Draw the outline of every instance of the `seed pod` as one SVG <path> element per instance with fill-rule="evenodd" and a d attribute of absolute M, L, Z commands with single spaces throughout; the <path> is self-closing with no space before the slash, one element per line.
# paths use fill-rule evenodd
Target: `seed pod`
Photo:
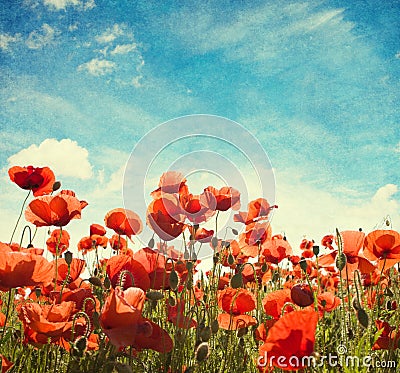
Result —
<path fill-rule="evenodd" d="M 149 248 L 154 248 L 155 242 L 154 237 L 153 237 L 149 240 L 148 245 Z"/>
<path fill-rule="evenodd" d="M 190 271 L 193 269 L 193 262 L 189 261 L 187 261 L 186 264 L 186 268 L 189 272 Z"/>
<path fill-rule="evenodd" d="M 216 264 L 219 262 L 219 256 L 215 255 L 214 257 L 213 255 L 213 263 Z"/>
<path fill-rule="evenodd" d="M 268 265 L 265 263 L 263 263 L 261 267 L 261 270 L 264 274 L 268 269 Z"/>
<path fill-rule="evenodd" d="M 170 273 L 169 279 L 169 283 L 172 290 L 176 290 L 178 286 L 179 280 L 178 276 L 175 270 L 172 270 Z"/>
<path fill-rule="evenodd" d="M 340 270 L 338 271 L 342 271 L 346 265 L 347 259 L 346 260 L 346 256 L 343 252 L 339 254 L 338 255 L 336 259 L 336 267 Z"/>
<path fill-rule="evenodd" d="M 66 262 L 68 266 L 72 263 L 73 256 L 72 252 L 68 251 L 67 250 L 64 254 L 64 257 Z"/>
<path fill-rule="evenodd" d="M 320 251 L 319 246 L 315 245 L 314 247 L 313 245 L 313 252 L 315 256 L 318 256 Z"/>
<path fill-rule="evenodd" d="M 89 280 L 89 282 L 93 285 L 97 287 L 102 287 L 103 285 L 100 278 L 96 277 L 90 277 Z"/>
<path fill-rule="evenodd" d="M 157 301 L 163 299 L 164 295 L 160 292 L 156 291 L 150 291 L 146 293 L 146 297 L 151 300 Z"/>
<path fill-rule="evenodd" d="M 213 238 L 212 236 L 211 244 L 214 250 L 218 245 L 218 238 L 214 236 Z"/>
<path fill-rule="evenodd" d="M 207 359 L 209 355 L 210 351 L 209 346 L 207 342 L 202 342 L 197 348 L 195 354 L 196 360 L 200 362 L 201 362 Z"/>
<path fill-rule="evenodd" d="M 235 289 L 239 288 L 243 286 L 243 277 L 241 272 L 239 272 L 232 276 L 231 281 L 231 287 Z"/>
<path fill-rule="evenodd" d="M 238 231 L 236 229 L 232 228 L 232 232 L 234 235 L 238 235 Z"/>
<path fill-rule="evenodd" d="M 359 322 L 364 328 L 368 328 L 369 323 L 369 319 L 368 315 L 364 309 L 361 308 L 357 310 L 357 318 Z"/>
<path fill-rule="evenodd" d="M 211 330 L 213 334 L 216 334 L 218 332 L 219 328 L 219 324 L 217 319 L 215 319 L 211 324 Z"/>
<path fill-rule="evenodd" d="M 233 265 L 235 260 L 232 254 L 228 254 L 230 255 L 228 256 L 227 261 L 229 265 Z"/>
<path fill-rule="evenodd" d="M 118 362 L 117 362 L 114 367 L 118 373 L 133 373 L 132 369 L 129 365 Z"/>
<path fill-rule="evenodd" d="M 211 337 L 212 331 L 210 326 L 205 326 L 205 327 L 201 329 L 200 336 L 201 341 L 204 342 L 208 342 Z"/>
<path fill-rule="evenodd" d="M 357 298 L 358 297 L 354 297 L 352 301 L 352 305 L 354 309 L 355 310 L 357 311 L 362 308 Z"/>
<path fill-rule="evenodd" d="M 75 348 L 82 352 L 85 351 L 85 350 L 87 346 L 87 338 L 83 336 L 77 339 L 75 343 Z"/>
<path fill-rule="evenodd" d="M 41 289 L 39 288 L 35 288 L 35 294 L 37 298 L 39 298 L 41 294 Z"/>

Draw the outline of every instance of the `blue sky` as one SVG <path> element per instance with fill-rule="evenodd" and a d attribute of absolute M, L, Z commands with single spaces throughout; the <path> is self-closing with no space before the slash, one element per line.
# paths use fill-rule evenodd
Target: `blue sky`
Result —
<path fill-rule="evenodd" d="M 270 159 L 276 175 L 276 196 L 279 207 L 272 221 L 277 233 L 286 231 L 296 244 L 303 235 L 318 240 L 323 233 L 332 233 L 336 225 L 344 229 L 364 228 L 370 230 L 389 214 L 398 227 L 400 201 L 399 184 L 400 131 L 398 110 L 400 65 L 399 1 L 211 1 L 207 2 L 63 0 L 2 1 L 0 12 L 0 101 L 0 167 L 4 176 L 0 179 L 1 210 L 11 218 L 3 222 L 0 239 L 5 241 L 23 194 L 7 181 L 6 169 L 13 164 L 52 164 L 66 188 L 73 189 L 92 204 L 83 223 L 73 223 L 78 235 L 86 231 L 87 223 L 101 221 L 107 209 L 120 206 L 124 166 L 135 144 L 150 130 L 161 123 L 183 115 L 212 114 L 228 118 L 241 124 L 260 142 Z M 236 160 L 239 171 L 247 168 L 240 160 Z M 183 152 L 188 152 L 192 144 L 182 144 Z M 161 175 L 165 164 L 161 162 L 158 167 Z"/>

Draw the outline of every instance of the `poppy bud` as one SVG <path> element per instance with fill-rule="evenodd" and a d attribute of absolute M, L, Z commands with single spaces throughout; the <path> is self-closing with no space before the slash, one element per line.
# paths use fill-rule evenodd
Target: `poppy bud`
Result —
<path fill-rule="evenodd" d="M 363 308 L 361 308 L 357 310 L 357 318 L 359 322 L 364 328 L 368 328 L 369 322 L 369 318 L 367 313 L 366 312 Z"/>
<path fill-rule="evenodd" d="M 318 256 L 319 254 L 319 247 L 320 246 L 317 245 L 313 246 L 313 252 L 315 256 Z"/>
<path fill-rule="evenodd" d="M 64 257 L 66 262 L 68 266 L 71 265 L 73 257 L 73 256 L 72 252 L 68 251 L 67 250 L 64 254 Z"/>
<path fill-rule="evenodd" d="M 303 258 L 302 258 L 299 263 L 300 266 L 303 271 L 306 272 L 307 270 L 308 265 L 306 260 Z"/>
<path fill-rule="evenodd" d="M 230 255 L 228 256 L 227 261 L 229 265 L 233 265 L 235 260 L 232 254 L 228 254 Z"/>
<path fill-rule="evenodd" d="M 247 327 L 243 327 L 245 328 L 240 328 L 237 332 L 237 336 L 238 338 L 242 338 L 246 333 L 247 335 L 248 329 Z"/>
<path fill-rule="evenodd" d="M 264 274 L 268 269 L 268 265 L 265 263 L 263 263 L 261 267 L 261 270 Z"/>
<path fill-rule="evenodd" d="M 361 307 L 361 306 L 357 298 L 358 297 L 354 297 L 352 301 L 352 305 L 355 310 L 357 311 L 362 308 Z"/>
<path fill-rule="evenodd" d="M 218 238 L 216 237 L 212 237 L 211 242 L 211 244 L 214 250 L 218 245 Z"/>
<path fill-rule="evenodd" d="M 201 329 L 200 336 L 200 338 L 202 342 L 207 342 L 211 337 L 212 331 L 210 327 L 211 326 L 205 326 L 205 327 Z"/>
<path fill-rule="evenodd" d="M 154 248 L 155 242 L 154 237 L 153 237 L 149 240 L 148 245 L 149 248 Z"/>
<path fill-rule="evenodd" d="M 169 296 L 168 300 L 168 304 L 172 307 L 174 307 L 176 304 L 176 299 L 174 297 L 170 296 Z"/>
<path fill-rule="evenodd" d="M 213 255 L 213 263 L 216 264 L 219 262 L 219 258 L 216 254 L 214 257 Z"/>
<path fill-rule="evenodd" d="M 108 276 L 106 276 L 104 280 L 104 286 L 107 290 L 108 289 L 111 287 L 111 282 Z"/>
<path fill-rule="evenodd" d="M 235 289 L 239 288 L 243 286 L 243 277 L 241 272 L 239 272 L 232 276 L 231 281 L 231 287 Z"/>
<path fill-rule="evenodd" d="M 189 272 L 190 271 L 193 269 L 193 262 L 189 261 L 187 262 L 186 263 L 186 268 Z"/>
<path fill-rule="evenodd" d="M 102 287 L 103 285 L 100 279 L 101 278 L 95 277 L 91 277 L 90 276 L 89 281 L 92 285 L 99 287 Z"/>
<path fill-rule="evenodd" d="M 346 255 L 342 252 L 337 256 L 336 261 L 336 267 L 340 270 L 338 271 L 342 271 L 346 265 L 347 259 L 346 260 Z"/>
<path fill-rule="evenodd" d="M 163 299 L 163 297 L 164 297 L 162 293 L 157 291 L 149 291 L 148 293 L 147 291 L 146 297 L 151 300 L 157 301 Z"/>
<path fill-rule="evenodd" d="M 123 363 L 117 362 L 114 367 L 115 369 L 118 373 L 133 373 L 132 368 L 128 365 Z"/>
<path fill-rule="evenodd" d="M 41 294 L 41 289 L 39 288 L 35 288 L 35 294 L 37 298 L 39 298 Z"/>
<path fill-rule="evenodd" d="M 314 302 L 313 294 L 309 286 L 305 284 L 297 284 L 292 287 L 291 292 L 291 297 L 294 303 L 299 306 L 302 307 L 306 307 L 310 305 Z"/>
<path fill-rule="evenodd" d="M 170 273 L 169 279 L 169 283 L 172 290 L 176 290 L 178 286 L 179 280 L 178 276 L 175 270 L 172 270 Z"/>
<path fill-rule="evenodd" d="M 236 229 L 232 228 L 232 232 L 234 235 L 238 235 L 238 231 Z"/>
<path fill-rule="evenodd" d="M 216 334 L 218 332 L 219 328 L 219 324 L 217 319 L 215 319 L 211 324 L 211 330 L 213 334 Z"/>
<path fill-rule="evenodd" d="M 83 336 L 77 339 L 75 343 L 75 348 L 81 352 L 85 351 L 85 350 L 87 346 L 87 338 Z"/>
<path fill-rule="evenodd" d="M 53 192 L 54 192 L 60 189 L 61 186 L 61 182 L 57 181 L 55 182 L 54 183 L 52 188 Z"/>
<path fill-rule="evenodd" d="M 195 354 L 197 361 L 201 362 L 207 359 L 209 355 L 210 351 L 209 346 L 207 342 L 202 342 L 197 348 Z"/>

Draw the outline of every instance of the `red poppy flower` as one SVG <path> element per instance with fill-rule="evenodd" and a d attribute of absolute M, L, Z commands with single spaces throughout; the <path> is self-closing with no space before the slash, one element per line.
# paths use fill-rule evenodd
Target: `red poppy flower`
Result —
<path fill-rule="evenodd" d="M 240 212 L 234 215 L 234 221 L 243 223 L 247 225 L 248 224 L 253 223 L 257 221 L 263 220 L 267 220 L 272 210 L 278 206 L 271 206 L 267 200 L 263 198 L 259 198 L 248 203 L 248 212 Z"/>
<path fill-rule="evenodd" d="M 251 223 L 246 226 L 245 237 L 245 241 L 248 245 L 253 246 L 257 246 L 263 243 L 267 240 L 271 238 L 272 234 L 272 229 L 269 222 L 259 222 L 255 223 Z"/>
<path fill-rule="evenodd" d="M 397 231 L 391 230 L 375 230 L 367 235 L 364 242 L 364 249 L 363 253 L 366 258 L 372 261 L 378 261 L 378 267 L 380 271 L 383 267 L 387 269 L 393 266 L 400 261 L 400 235 Z"/>
<path fill-rule="evenodd" d="M 178 198 L 174 195 L 163 194 L 163 197 L 153 200 L 148 207 L 147 212 L 147 223 L 162 240 L 169 241 L 179 236 L 183 232 L 186 227 L 184 223 L 186 217 L 181 208 Z"/>
<path fill-rule="evenodd" d="M 61 304 L 43 305 L 36 303 L 26 303 L 19 307 L 18 311 L 18 315 L 24 326 L 25 341 L 29 343 L 43 345 L 48 343 L 48 339 L 53 344 L 59 345 L 69 351 L 70 347 L 69 341 L 73 335 L 74 340 L 85 333 L 87 322 L 85 318 L 78 318 L 73 322 L 74 310 L 75 306 L 73 301 L 70 302 L 62 302 Z M 74 333 L 71 332 L 74 325 Z"/>
<path fill-rule="evenodd" d="M 230 207 L 233 210 L 238 210 L 240 207 L 240 192 L 232 187 L 225 186 L 220 189 L 219 190 L 211 186 L 209 186 L 203 190 L 208 191 L 212 193 L 216 199 L 216 203 L 215 210 L 222 211 L 227 211 Z"/>
<path fill-rule="evenodd" d="M 121 208 L 117 208 L 108 212 L 105 217 L 105 223 L 107 227 L 114 230 L 117 234 L 121 235 L 125 235 L 129 237 L 129 239 L 132 235 L 136 235 L 142 232 L 143 227 L 142 222 L 140 218 L 137 214 L 132 211 Z"/>
<path fill-rule="evenodd" d="M 332 245 L 334 240 L 334 236 L 332 235 L 326 235 L 322 238 L 321 243 L 321 245 L 332 250 L 334 250 L 334 247 Z"/>
<path fill-rule="evenodd" d="M 0 354 L 1 362 L 1 368 L 2 368 L 1 372 L 4 373 L 5 373 L 14 366 L 14 363 L 13 363 L 7 359 L 4 355 Z"/>
<path fill-rule="evenodd" d="M 213 194 L 209 191 L 205 190 L 202 194 L 198 195 L 194 195 L 188 192 L 181 193 L 179 199 L 183 212 L 189 220 L 193 223 L 197 224 L 208 221 L 215 213 L 216 200 Z"/>
<path fill-rule="evenodd" d="M 67 286 L 77 280 L 84 270 L 86 265 L 86 263 L 83 259 L 73 258 L 68 270 L 68 265 L 64 258 L 57 258 L 57 284 L 62 285 L 66 279 L 67 281 Z M 52 274 L 54 277 L 55 271 L 56 262 L 54 259 L 51 263 L 53 267 L 52 270 Z"/>
<path fill-rule="evenodd" d="M 173 343 L 171 338 L 165 330 L 155 323 L 150 320 L 143 317 L 142 312 L 143 307 L 146 296 L 142 289 L 132 287 L 124 291 L 118 287 L 112 291 L 106 300 L 101 312 L 100 319 L 100 323 L 103 331 L 114 345 L 118 347 L 122 347 L 131 346 L 138 350 L 149 348 L 159 352 L 164 353 L 171 351 L 173 347 Z"/>
<path fill-rule="evenodd" d="M 95 234 L 93 234 L 90 236 L 84 237 L 79 241 L 77 245 L 78 251 L 81 251 L 83 255 L 86 255 L 87 253 L 88 252 L 96 249 L 100 246 L 104 248 L 108 245 L 108 241 L 107 237 Z"/>
<path fill-rule="evenodd" d="M 281 289 L 268 293 L 262 301 L 263 306 L 265 311 L 267 315 L 271 316 L 275 319 L 279 319 L 281 316 L 282 310 L 286 303 L 292 302 L 291 293 L 291 289 Z M 285 307 L 285 312 L 289 312 L 293 311 L 293 307 L 289 305 Z"/>
<path fill-rule="evenodd" d="M 24 167 L 15 166 L 10 168 L 8 172 L 11 181 L 15 183 L 21 188 L 27 190 L 32 190 L 34 196 L 41 196 L 45 194 L 50 194 L 53 190 L 53 186 L 55 182 L 55 177 L 53 173 L 50 168 L 46 167 L 41 168 L 32 166 Z"/>
<path fill-rule="evenodd" d="M 318 321 L 318 315 L 315 311 L 307 310 L 294 311 L 287 314 L 280 318 L 269 330 L 266 339 L 259 349 L 259 357 L 258 362 L 261 369 L 265 367 L 269 368 L 273 366 L 285 370 L 291 371 L 305 368 L 311 361 L 302 358 L 311 356 L 314 350 L 315 336 L 316 328 Z"/>
<path fill-rule="evenodd" d="M 214 230 L 207 230 L 204 228 L 200 228 L 194 229 L 194 227 L 192 226 L 188 226 L 189 230 L 191 234 L 191 239 L 202 243 L 206 243 L 211 241 L 214 234 Z"/>
<path fill-rule="evenodd" d="M 49 285 L 52 281 L 54 272 L 52 270 L 52 264 L 50 263 L 42 256 L 29 253 L 19 252 L 13 252 L 11 249 L 1 246 L 0 254 L 0 290 L 7 291 L 12 288 L 28 286 Z"/>
<path fill-rule="evenodd" d="M 81 210 L 88 204 L 84 201 L 81 201 L 76 198 L 75 195 L 71 195 L 69 191 L 61 191 L 60 193 L 54 196 L 45 196 L 39 197 L 30 202 L 25 212 L 25 219 L 38 227 L 45 226 L 65 226 L 73 219 L 81 219 Z"/>
<path fill-rule="evenodd" d="M 375 320 L 375 324 L 378 330 L 383 330 L 378 339 L 372 347 L 372 350 L 390 349 L 394 350 L 400 347 L 400 327 L 395 327 L 391 326 L 388 322 L 380 320 Z"/>
<path fill-rule="evenodd" d="M 109 240 L 110 245 L 111 247 L 114 251 L 118 251 L 125 254 L 127 249 L 127 242 L 124 238 L 119 235 L 115 234 Z"/>
<path fill-rule="evenodd" d="M 185 307 L 184 302 L 180 301 L 182 300 L 177 299 L 175 305 L 171 306 L 167 299 L 167 307 L 168 321 L 172 323 L 182 329 L 186 329 L 193 328 L 197 326 L 197 322 L 193 319 L 186 315 L 185 314 Z"/>
<path fill-rule="evenodd" d="M 122 283 L 124 288 L 133 287 L 138 287 L 146 291 L 150 288 L 150 279 L 146 270 L 142 264 L 130 256 L 126 255 L 116 255 L 107 260 L 106 269 L 107 274 L 111 281 L 112 286 L 115 287 Z M 121 276 L 123 277 L 121 282 Z"/>
<path fill-rule="evenodd" d="M 297 305 L 301 307 L 306 307 L 312 305 L 314 302 L 314 298 L 313 293 L 309 286 L 305 284 L 295 284 L 291 289 L 291 297 L 293 302 Z"/>
<path fill-rule="evenodd" d="M 64 230 L 57 229 L 52 232 L 50 236 L 47 240 L 46 242 L 47 248 L 53 255 L 60 255 L 66 251 L 69 247 L 69 243 L 70 237 L 69 233 L 65 230 Z"/>
<path fill-rule="evenodd" d="M 249 291 L 245 289 L 234 289 L 230 287 L 218 292 L 218 305 L 224 312 L 218 315 L 218 321 L 220 328 L 228 330 L 235 330 L 252 325 L 256 325 L 257 323 L 256 319 L 246 313 L 255 309 L 257 302 L 255 296 Z"/>
<path fill-rule="evenodd" d="M 91 224 L 90 227 L 90 236 L 95 235 L 104 236 L 106 234 L 106 230 L 102 225 L 98 224 Z"/>

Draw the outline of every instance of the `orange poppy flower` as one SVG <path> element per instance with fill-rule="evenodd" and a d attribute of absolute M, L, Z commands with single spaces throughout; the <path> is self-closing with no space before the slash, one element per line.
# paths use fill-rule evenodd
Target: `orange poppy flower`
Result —
<path fill-rule="evenodd" d="M 222 211 L 227 211 L 230 207 L 233 210 L 238 210 L 240 207 L 240 192 L 234 188 L 226 186 L 221 188 L 219 190 L 211 186 L 209 186 L 203 190 L 208 191 L 212 193 L 216 199 L 216 203 L 215 210 Z"/>
<path fill-rule="evenodd" d="M 334 247 L 332 245 L 334 240 L 334 236 L 332 235 L 325 235 L 321 240 L 321 245 L 332 250 L 334 250 Z"/>
<path fill-rule="evenodd" d="M 142 222 L 139 216 L 135 213 L 133 211 L 121 208 L 117 208 L 108 212 L 105 217 L 105 225 L 109 228 L 114 230 L 117 234 L 121 235 L 125 235 L 129 237 L 129 238 L 133 235 L 140 234 L 143 228 Z"/>
<path fill-rule="evenodd" d="M 62 302 L 61 304 L 43 305 L 36 303 L 26 303 L 18 308 L 18 315 L 24 326 L 25 342 L 41 345 L 47 344 L 50 338 L 50 343 L 58 345 L 68 350 L 71 348 L 69 342 L 73 336 L 74 340 L 79 336 L 82 336 L 85 332 L 87 321 L 83 318 L 77 318 L 73 324 L 73 320 L 75 304 L 72 302 Z M 74 333 L 71 332 L 74 324 Z"/>
<path fill-rule="evenodd" d="M 100 323 L 103 330 L 114 346 L 121 347 L 131 346 L 138 350 L 146 349 L 148 348 L 163 353 L 171 351 L 173 347 L 173 341 L 166 331 L 158 325 L 150 320 L 142 317 L 142 311 L 146 296 L 142 289 L 134 287 L 129 288 L 124 291 L 118 286 L 115 290 L 111 290 L 110 294 L 107 298 L 101 312 L 100 319 Z"/>
<path fill-rule="evenodd" d="M 291 289 L 282 289 L 271 292 L 266 295 L 262 301 L 263 306 L 265 311 L 267 315 L 271 316 L 275 319 L 279 319 L 281 316 L 282 310 L 287 302 L 292 302 L 291 293 Z M 285 312 L 289 312 L 293 311 L 293 307 L 289 305 L 285 307 Z"/>
<path fill-rule="evenodd" d="M 382 270 L 383 266 L 386 269 L 390 268 L 400 261 L 400 235 L 397 231 L 391 230 L 375 230 L 367 235 L 364 242 L 364 249 L 363 253 L 366 258 L 372 261 L 377 261 L 379 270 Z"/>
<path fill-rule="evenodd" d="M 172 323 L 182 329 L 186 329 L 193 328 L 197 326 L 197 321 L 192 318 L 191 318 L 184 313 L 185 309 L 184 302 L 180 301 L 182 300 L 177 299 L 175 305 L 171 306 L 167 299 L 167 307 L 168 321 Z"/>
<path fill-rule="evenodd" d="M 81 238 L 77 245 L 78 251 L 81 251 L 84 256 L 85 254 L 86 256 L 87 252 L 97 249 L 99 245 L 100 246 L 105 248 L 107 246 L 108 242 L 108 241 L 107 237 L 95 234 L 92 234 L 89 238 L 89 236 Z"/>
<path fill-rule="evenodd" d="M 266 261 L 264 262 L 278 264 L 284 259 L 292 255 L 292 249 L 289 243 L 280 235 L 274 235 L 270 240 L 266 240 L 261 246 L 261 260 Z"/>
<path fill-rule="evenodd" d="M 44 249 L 31 247 L 25 248 L 21 247 L 18 243 L 5 244 L 5 243 L 0 242 L 0 248 L 3 246 L 6 251 L 9 251 L 10 248 L 12 251 L 19 252 L 29 253 L 37 255 L 41 255 L 44 253 Z M 0 250 L 1 252 L 1 248 Z"/>
<path fill-rule="evenodd" d="M 240 212 L 234 215 L 234 221 L 243 223 L 247 225 L 254 222 L 262 220 L 267 220 L 272 210 L 278 206 L 271 206 L 267 200 L 263 198 L 259 198 L 248 203 L 248 212 Z"/>
<path fill-rule="evenodd" d="M 167 171 L 161 175 L 158 186 L 160 187 L 151 193 L 151 196 L 155 199 L 162 197 L 164 197 L 166 193 L 168 194 L 181 193 L 186 187 L 186 180 L 181 172 L 174 171 Z"/>
<path fill-rule="evenodd" d="M 164 194 L 163 197 L 153 200 L 149 205 L 147 211 L 147 225 L 154 230 L 154 231 L 163 241 L 169 241 L 179 236 L 183 232 L 186 227 L 184 223 L 186 216 L 183 212 L 178 199 L 175 195 Z"/>
<path fill-rule="evenodd" d="M 66 251 L 69 247 L 69 243 L 70 237 L 69 233 L 65 230 L 64 230 L 57 229 L 52 232 L 50 236 L 47 240 L 46 243 L 48 251 L 49 251 L 54 255 L 60 255 Z"/>
<path fill-rule="evenodd" d="M 267 372 L 271 367 L 275 367 L 290 371 L 302 369 L 311 363 L 308 359 L 303 361 L 303 357 L 307 357 L 311 356 L 314 350 L 315 334 L 318 321 L 318 314 L 314 311 L 308 310 L 292 311 L 278 319 L 269 330 L 264 343 L 260 346 L 258 362 L 259 368 L 266 368 Z"/>
<path fill-rule="evenodd" d="M 60 285 L 67 279 L 67 285 L 77 280 L 84 270 L 86 265 L 86 263 L 83 259 L 73 258 L 70 265 L 70 269 L 68 271 L 68 265 L 64 258 L 57 258 L 57 284 Z M 52 273 L 54 277 L 56 261 L 54 259 L 51 263 L 53 267 Z"/>
<path fill-rule="evenodd" d="M 49 194 L 53 191 L 53 186 L 55 182 L 55 178 L 54 174 L 49 167 L 42 167 L 44 168 L 30 166 L 26 167 L 15 166 L 8 169 L 9 176 L 11 181 L 15 183 L 21 188 L 27 190 L 32 190 L 35 197 L 44 195 Z"/>
<path fill-rule="evenodd" d="M 88 204 L 84 201 L 81 201 L 76 198 L 74 193 L 70 191 L 62 191 L 54 196 L 50 195 L 39 197 L 30 202 L 25 212 L 25 219 L 38 227 L 45 226 L 65 226 L 73 219 L 80 219 L 82 209 Z"/>
<path fill-rule="evenodd" d="M 204 228 L 200 228 L 194 229 L 191 225 L 188 227 L 191 235 L 191 239 L 202 243 L 206 243 L 211 241 L 214 234 L 214 230 L 207 230 Z"/>
<path fill-rule="evenodd" d="M 223 290 L 218 292 L 218 305 L 224 312 L 218 315 L 218 321 L 220 328 L 228 330 L 235 330 L 257 324 L 257 320 L 253 317 L 245 313 L 255 309 L 257 304 L 254 294 L 245 289 L 235 289 L 228 287 Z"/>
<path fill-rule="evenodd" d="M 114 288 L 121 283 L 121 276 L 123 276 L 122 282 L 124 288 L 133 287 L 138 287 L 146 291 L 150 288 L 150 279 L 146 270 L 142 264 L 130 256 L 126 255 L 116 255 L 107 260 L 106 269 L 107 274 L 111 281 L 111 283 Z M 127 271 L 125 273 L 122 271 Z"/>
<path fill-rule="evenodd" d="M 12 288 L 28 286 L 49 285 L 52 281 L 54 272 L 52 270 L 53 268 L 51 263 L 50 263 L 42 256 L 29 253 L 19 252 L 13 252 L 11 249 L 0 246 L 0 290 L 7 291 Z"/>
<path fill-rule="evenodd" d="M 109 243 L 112 249 L 115 251 L 125 254 L 127 249 L 127 242 L 124 238 L 119 235 L 115 234 L 109 239 Z"/>

